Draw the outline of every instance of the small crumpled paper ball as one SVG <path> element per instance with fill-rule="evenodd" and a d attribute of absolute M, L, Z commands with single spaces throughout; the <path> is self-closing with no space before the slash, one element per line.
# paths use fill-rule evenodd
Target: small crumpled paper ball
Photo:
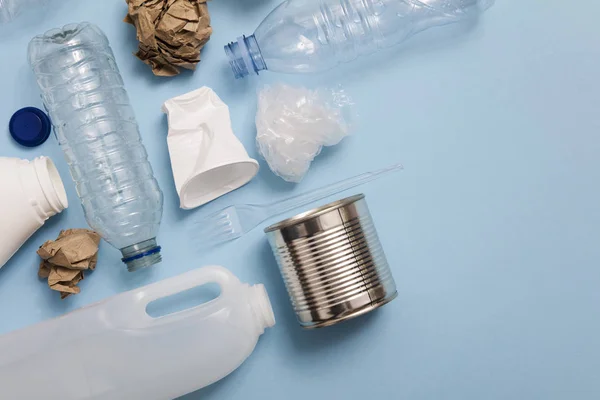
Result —
<path fill-rule="evenodd" d="M 42 260 L 39 267 L 38 274 L 40 278 L 47 279 L 50 289 L 60 292 L 61 300 L 73 294 L 80 294 L 79 282 L 84 279 L 84 271 L 95 269 L 97 262 L 100 237 L 96 232 L 85 229 L 69 229 L 61 231 L 56 240 L 46 242 L 36 251 Z"/>
<path fill-rule="evenodd" d="M 174 76 L 180 73 L 180 68 L 194 70 L 200 59 L 200 51 L 208 41 L 212 33 L 212 29 L 206 0 L 126 0 L 128 5 L 128 14 L 124 20 L 136 27 L 139 44 L 136 56 L 151 67 L 154 74 L 158 76 Z"/>

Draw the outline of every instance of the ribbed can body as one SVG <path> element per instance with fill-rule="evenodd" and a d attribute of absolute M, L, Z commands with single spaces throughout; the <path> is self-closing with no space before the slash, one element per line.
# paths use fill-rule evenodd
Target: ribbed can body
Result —
<path fill-rule="evenodd" d="M 395 283 L 365 200 L 363 195 L 356 195 L 304 213 L 269 227 L 265 230 L 267 234 L 299 322 L 304 328 L 313 328 L 327 326 L 368 312 L 392 300 L 397 294 Z"/>

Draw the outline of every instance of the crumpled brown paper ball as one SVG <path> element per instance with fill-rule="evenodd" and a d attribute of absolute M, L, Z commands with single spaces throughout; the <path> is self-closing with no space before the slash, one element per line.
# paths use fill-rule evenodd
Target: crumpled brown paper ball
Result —
<path fill-rule="evenodd" d="M 72 294 L 76 294 L 80 293 L 80 289 L 77 285 L 80 281 L 84 279 L 84 270 L 93 270 L 96 268 L 100 237 L 96 232 L 85 229 L 71 229 L 61 231 L 56 240 L 52 241 L 47 241 L 38 249 L 37 253 L 42 258 L 37 275 L 41 278 L 48 279 L 48 284 L 51 289 L 60 292 L 62 300 Z"/>
<path fill-rule="evenodd" d="M 128 14 L 124 21 L 136 27 L 139 46 L 136 56 L 151 67 L 154 74 L 158 76 L 174 76 L 180 73 L 179 67 L 194 70 L 200 59 L 200 51 L 208 41 L 212 33 L 208 8 L 205 0 L 125 0 L 128 4 Z"/>

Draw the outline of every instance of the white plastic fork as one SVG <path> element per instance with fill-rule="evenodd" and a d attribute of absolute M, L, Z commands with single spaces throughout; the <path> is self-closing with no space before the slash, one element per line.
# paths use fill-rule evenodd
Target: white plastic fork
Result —
<path fill-rule="evenodd" d="M 387 173 L 404 169 L 401 164 L 395 164 L 389 167 L 380 170 L 364 173 L 293 197 L 267 204 L 257 205 L 253 204 L 235 205 L 230 206 L 208 215 L 200 220 L 195 224 L 200 225 L 200 231 L 193 234 L 201 239 L 201 247 L 213 246 L 239 238 L 253 229 L 263 222 L 272 217 L 311 203 L 376 179 Z"/>

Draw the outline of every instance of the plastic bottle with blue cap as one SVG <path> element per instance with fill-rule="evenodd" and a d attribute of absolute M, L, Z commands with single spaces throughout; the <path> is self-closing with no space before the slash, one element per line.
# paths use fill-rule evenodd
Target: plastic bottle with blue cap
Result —
<path fill-rule="evenodd" d="M 89 225 L 109 243 L 121 251 L 122 259 L 130 272 L 156 264 L 161 261 L 160 247 L 157 243 L 156 238 L 162 215 L 163 196 L 148 159 L 146 150 L 142 143 L 138 125 L 108 40 L 99 27 L 88 23 L 80 23 L 49 31 L 32 39 L 29 45 L 29 61 L 42 92 L 42 98 L 53 122 L 55 133 L 67 159 Z"/>
<path fill-rule="evenodd" d="M 307 73 L 324 71 L 344 62 L 350 61 L 361 55 L 368 54 L 380 49 L 401 43 L 417 33 L 432 27 L 459 22 L 476 17 L 492 5 L 495 0 L 431 0 L 425 1 L 403 0 L 288 0 L 282 3 L 269 14 L 252 35 L 241 37 L 224 47 L 235 77 L 240 78 L 264 70 L 287 73 Z"/>

